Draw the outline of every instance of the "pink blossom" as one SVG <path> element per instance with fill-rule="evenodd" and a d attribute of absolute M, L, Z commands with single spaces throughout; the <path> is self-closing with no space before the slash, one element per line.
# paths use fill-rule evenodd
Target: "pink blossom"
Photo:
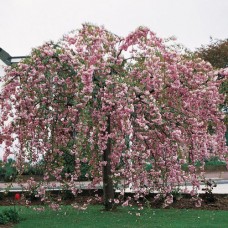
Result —
<path fill-rule="evenodd" d="M 173 200 L 171 193 L 175 187 L 187 182 L 193 185 L 191 194 L 194 198 L 199 187 L 199 179 L 195 165 L 196 161 L 203 161 L 211 156 L 218 156 L 222 159 L 226 158 L 227 148 L 224 138 L 226 127 L 223 121 L 224 116 L 219 109 L 220 104 L 224 102 L 225 96 L 219 93 L 220 84 L 227 79 L 227 69 L 216 71 L 207 63 L 199 59 L 187 58 L 174 49 L 167 48 L 164 41 L 147 28 L 140 27 L 125 37 L 118 37 L 102 27 L 85 24 L 82 28 L 71 33 L 63 38 L 57 45 L 49 42 L 32 51 L 31 56 L 17 65 L 6 69 L 6 75 L 0 79 L 3 86 L 0 98 L 0 142 L 4 152 L 3 158 L 5 163 L 11 154 L 15 154 L 18 173 L 23 173 L 26 162 L 37 165 L 42 157 L 44 175 L 43 181 L 39 183 L 32 179 L 28 180 L 25 187 L 27 191 L 37 192 L 42 201 L 48 202 L 54 210 L 58 210 L 59 206 L 49 200 L 46 191 L 47 187 L 56 187 L 49 183 L 52 179 L 72 192 L 75 197 L 83 190 L 77 185 L 82 175 L 82 166 L 88 164 L 89 168 L 85 176 L 92 179 L 89 188 L 95 188 L 103 182 L 103 169 L 109 168 L 111 181 L 122 187 L 122 192 L 128 187 L 135 192 L 135 201 L 148 194 L 152 190 L 159 193 L 156 197 L 166 196 L 164 206 L 170 205 Z M 69 169 L 65 167 L 68 162 L 68 156 L 73 160 L 72 165 Z M 182 167 L 185 162 L 188 166 L 188 171 L 183 171 Z M 225 76 L 222 80 L 217 80 L 219 72 Z M 118 199 L 110 199 L 112 203 L 120 203 Z M 110 149 L 108 159 L 103 155 Z M 122 205 L 129 205 L 129 198 Z M 146 169 L 147 163 L 151 166 Z M 82 209 L 88 206 L 83 204 Z M 207 131 L 211 127 L 211 132 Z"/>

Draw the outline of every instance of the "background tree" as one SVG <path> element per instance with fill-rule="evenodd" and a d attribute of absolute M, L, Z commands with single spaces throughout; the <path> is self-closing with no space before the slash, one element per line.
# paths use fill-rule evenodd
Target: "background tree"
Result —
<path fill-rule="evenodd" d="M 210 65 L 203 61 L 191 57 L 187 58 L 176 50 L 170 47 L 147 28 L 141 27 L 124 38 L 120 38 L 101 27 L 85 24 L 82 28 L 67 35 L 58 43 L 49 42 L 31 52 L 31 57 L 8 69 L 3 80 L 4 85 L 1 97 L 1 139 L 5 151 L 4 156 L 5 160 L 10 154 L 15 154 L 19 173 L 23 172 L 23 163 L 28 160 L 36 164 L 41 155 L 45 163 L 44 181 L 37 184 L 30 180 L 28 185 L 37 188 L 37 194 L 44 201 L 49 200 L 45 188 L 54 182 L 48 182 L 54 178 L 65 189 L 70 189 L 75 196 L 81 192 L 76 182 L 81 177 L 81 163 L 89 164 L 92 181 L 90 187 L 103 182 L 104 195 L 103 200 L 106 210 L 110 210 L 121 201 L 125 205 L 129 205 L 129 198 L 123 198 L 125 190 L 130 185 L 135 194 L 134 201 L 146 195 L 152 190 L 157 190 L 165 197 L 165 207 L 172 202 L 172 191 L 178 186 L 190 180 L 193 186 L 191 193 L 196 198 L 200 180 L 196 174 L 195 161 L 203 162 L 205 158 L 215 155 L 223 159 L 227 151 L 224 139 L 225 127 L 218 106 L 223 101 L 223 97 L 218 90 L 220 84 Z M 74 169 L 64 169 L 64 153 L 73 157 Z M 115 198 L 114 186 L 118 186 L 121 190 L 119 198 Z M 187 160 L 189 163 L 187 173 L 181 167 Z M 58 209 L 58 203 L 52 203 L 51 208 Z M 152 165 L 150 170 L 145 169 L 148 163 Z M 211 131 L 207 130 L 210 124 Z"/>
<path fill-rule="evenodd" d="M 210 62 L 213 67 L 217 69 L 224 68 L 228 67 L 228 39 L 220 40 L 216 40 L 211 38 L 211 41 L 209 45 L 203 45 L 199 48 L 197 49 L 196 53 L 198 56 L 206 61 Z"/>

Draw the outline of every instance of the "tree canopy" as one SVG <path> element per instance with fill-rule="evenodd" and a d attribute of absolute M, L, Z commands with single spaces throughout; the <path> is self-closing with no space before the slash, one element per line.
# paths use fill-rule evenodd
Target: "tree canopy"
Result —
<path fill-rule="evenodd" d="M 91 186 L 103 182 L 113 188 L 118 185 L 121 190 L 120 197 L 124 195 L 124 189 L 130 186 L 135 193 L 135 200 L 151 191 L 158 191 L 166 198 L 165 206 L 172 202 L 172 191 L 178 186 L 189 181 L 193 187 L 191 193 L 196 198 L 200 182 L 200 178 L 196 174 L 195 162 L 200 161 L 204 165 L 204 159 L 215 155 L 224 160 L 227 152 L 224 136 L 226 128 L 223 121 L 223 116 L 218 107 L 224 100 L 224 95 L 219 93 L 219 86 L 222 80 L 218 80 L 210 64 L 197 58 L 183 56 L 174 48 L 168 45 L 147 28 L 141 26 L 124 38 L 116 36 L 102 27 L 85 24 L 82 28 L 66 35 L 57 43 L 49 42 L 33 50 L 30 57 L 24 60 L 17 65 L 7 69 L 5 77 L 1 80 L 4 84 L 1 94 L 0 106 L 1 110 L 1 136 L 0 141 L 4 147 L 4 156 L 5 160 L 11 153 L 16 156 L 17 169 L 22 173 L 25 160 L 35 163 L 42 157 L 45 163 L 45 170 L 44 181 L 36 185 L 31 179 L 28 186 L 37 186 L 37 195 L 47 201 L 46 187 L 54 182 L 48 182 L 53 178 L 60 183 L 64 189 L 69 189 L 76 195 L 81 192 L 76 183 L 81 174 L 81 166 L 84 162 L 90 166 Z M 66 151 L 74 158 L 74 170 L 68 170 L 64 173 L 63 156 Z M 188 171 L 183 171 L 182 166 L 186 162 L 188 166 Z M 128 205 L 129 198 L 122 201 L 123 205 Z M 111 198 L 112 202 L 119 202 L 122 198 L 117 199 Z M 150 169 L 145 169 L 148 164 L 152 165 Z M 59 207 L 52 203 L 52 208 Z"/>

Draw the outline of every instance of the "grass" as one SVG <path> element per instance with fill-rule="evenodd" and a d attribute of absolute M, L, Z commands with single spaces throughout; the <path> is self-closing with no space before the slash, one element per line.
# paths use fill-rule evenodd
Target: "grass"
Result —
<path fill-rule="evenodd" d="M 146 209 L 139 211 L 135 208 L 126 208 L 120 207 L 116 212 L 106 212 L 102 211 L 102 206 L 97 205 L 91 206 L 85 211 L 78 211 L 69 206 L 64 206 L 61 211 L 57 212 L 48 209 L 43 212 L 37 212 L 28 208 L 20 207 L 20 214 L 24 220 L 12 227 L 17 228 L 66 228 L 80 227 L 97 228 L 113 228 L 111 227 L 120 228 L 124 227 L 132 228 L 136 227 L 141 228 L 159 227 L 192 228 L 218 227 L 220 228 L 227 227 L 228 221 L 228 211 L 217 211 L 195 210 L 188 210 L 184 209 L 180 210 L 174 209 Z M 0 207 L 0 212 L 4 209 L 10 207 Z M 141 215 L 137 217 L 136 213 L 140 213 Z"/>

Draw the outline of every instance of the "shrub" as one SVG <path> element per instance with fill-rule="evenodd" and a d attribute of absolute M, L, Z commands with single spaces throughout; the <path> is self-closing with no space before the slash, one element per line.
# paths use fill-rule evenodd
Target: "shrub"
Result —
<path fill-rule="evenodd" d="M 17 175 L 17 171 L 15 166 L 15 162 L 12 158 L 8 159 L 7 163 L 3 164 L 2 160 L 0 163 L 1 167 L 0 165 L 0 180 L 4 181 L 5 182 L 9 182 L 15 180 L 15 179 Z"/>
<path fill-rule="evenodd" d="M 80 170 L 81 168 L 81 173 L 80 180 L 83 181 L 89 180 L 91 179 L 91 175 L 90 172 L 91 168 L 88 163 L 83 163 L 82 161 L 81 166 Z M 87 178 L 87 174 L 89 175 Z"/>
<path fill-rule="evenodd" d="M 219 157 L 215 156 L 212 157 L 208 159 L 205 159 L 205 170 L 210 171 L 217 171 L 226 170 L 226 162 L 219 159 Z M 188 171 L 188 165 L 190 164 L 186 163 L 182 165 L 182 170 L 187 171 Z M 196 161 L 194 165 L 197 168 L 201 168 L 199 167 L 203 164 L 199 161 Z"/>
<path fill-rule="evenodd" d="M 12 209 L 7 209 L 9 210 L 5 210 L 3 211 L 3 215 L 5 215 L 9 220 L 9 222 L 16 223 L 18 223 L 20 221 L 20 217 L 18 212 L 16 210 Z"/>
<path fill-rule="evenodd" d="M 206 166 L 210 165 L 215 166 L 226 165 L 226 162 L 224 161 L 222 161 L 217 157 L 216 156 L 214 157 L 209 158 L 211 159 L 205 160 L 205 164 Z"/>
<path fill-rule="evenodd" d="M 14 209 L 11 208 L 11 209 L 4 210 L 1 214 L 0 212 L 0 224 L 6 224 L 11 222 L 12 223 L 18 223 L 21 219 L 18 212 Z"/>
<path fill-rule="evenodd" d="M 6 214 L 0 213 L 0 224 L 4 224 L 3 225 L 8 223 L 9 222 L 9 218 L 5 215 Z"/>
<path fill-rule="evenodd" d="M 212 193 L 214 187 L 217 187 L 217 185 L 213 180 L 209 179 L 210 180 L 205 180 L 201 181 L 203 182 L 205 186 L 202 190 L 203 192 L 204 190 L 204 198 L 205 202 L 210 203 L 212 203 L 216 201 L 215 195 L 213 193 L 213 191 Z"/>
<path fill-rule="evenodd" d="M 26 163 L 25 166 L 25 170 L 23 171 L 23 175 L 43 175 L 44 173 L 44 162 L 45 161 L 41 160 L 35 164 Z"/>

